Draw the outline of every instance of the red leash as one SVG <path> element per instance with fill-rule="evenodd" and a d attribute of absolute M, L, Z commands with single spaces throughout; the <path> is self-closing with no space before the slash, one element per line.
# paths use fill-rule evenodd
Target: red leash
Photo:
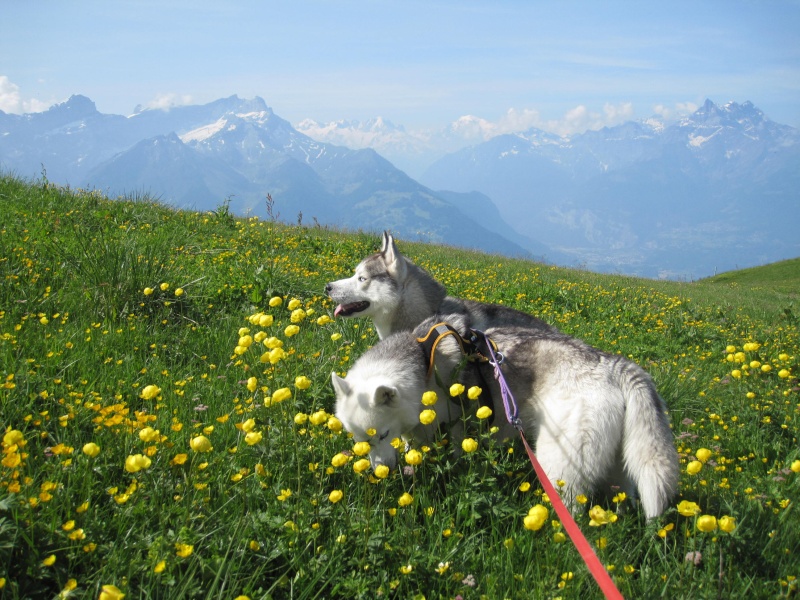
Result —
<path fill-rule="evenodd" d="M 566 531 L 607 600 L 625 600 L 614 583 L 605 567 L 600 561 L 593 549 L 572 516 L 571 512 L 564 504 L 559 494 L 550 481 L 533 452 L 525 437 L 518 413 L 516 402 L 506 382 L 500 366 L 504 359 L 502 355 L 498 358 L 488 337 L 484 332 L 474 332 L 483 335 L 490 358 L 490 363 L 494 367 L 495 377 L 500 385 L 501 393 L 508 422 L 514 425 L 519 433 L 538 478 L 555 511 Z"/>
<path fill-rule="evenodd" d="M 557 491 L 553 486 L 530 447 L 521 429 L 520 435 L 527 452 L 538 478 L 554 509 L 566 531 L 607 600 L 625 600 L 614 583 L 605 567 L 600 561 L 593 549 L 575 521 L 571 513 L 564 504 Z"/>

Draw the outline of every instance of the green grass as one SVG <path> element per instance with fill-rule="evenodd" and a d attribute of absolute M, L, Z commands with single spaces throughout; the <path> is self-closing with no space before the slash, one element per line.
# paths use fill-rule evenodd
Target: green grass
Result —
<path fill-rule="evenodd" d="M 522 522 L 532 505 L 546 504 L 519 442 L 496 443 L 479 423 L 469 424 L 480 450 L 455 459 L 445 446 L 428 448 L 412 474 L 399 471 L 379 480 L 352 455 L 352 442 L 332 417 L 331 370 L 342 374 L 377 337 L 367 321 L 330 319 L 333 307 L 323 292 L 324 282 L 349 275 L 359 259 L 378 248 L 379 237 L 234 218 L 223 207 L 212 213 L 175 212 L 146 199 L 110 201 L 96 193 L 1 177 L 0 184 L 0 422 L 3 438 L 0 472 L 0 598 L 99 597 L 103 586 L 115 586 L 130 598 L 600 598 L 600 593 L 552 512 L 541 530 L 527 531 Z M 798 260 L 686 284 L 600 275 L 399 240 L 401 250 L 444 282 L 451 294 L 502 303 L 531 312 L 602 349 L 630 356 L 650 371 L 669 406 L 683 469 L 680 495 L 665 516 L 649 524 L 634 510 L 596 528 L 583 513 L 577 520 L 626 598 L 774 598 L 795 595 L 800 574 L 800 521 L 796 504 L 800 487 L 797 286 Z M 734 531 L 698 531 L 698 516 L 734 517 Z M 685 471 L 703 447 L 711 452 L 698 474 Z M 688 518 L 679 513 L 680 502 L 695 502 L 702 513 Z M 397 503 L 406 492 L 414 499 L 407 507 Z"/>

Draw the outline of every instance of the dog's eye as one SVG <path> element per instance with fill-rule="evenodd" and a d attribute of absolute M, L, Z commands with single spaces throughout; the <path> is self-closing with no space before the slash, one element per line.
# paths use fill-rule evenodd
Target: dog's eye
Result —
<path fill-rule="evenodd" d="M 363 282 L 367 281 L 367 278 L 363 276 L 359 276 L 358 279 L 358 281 L 363 283 Z"/>
<path fill-rule="evenodd" d="M 390 430 L 388 430 L 379 436 L 379 441 L 382 441 L 387 438 L 390 432 Z"/>

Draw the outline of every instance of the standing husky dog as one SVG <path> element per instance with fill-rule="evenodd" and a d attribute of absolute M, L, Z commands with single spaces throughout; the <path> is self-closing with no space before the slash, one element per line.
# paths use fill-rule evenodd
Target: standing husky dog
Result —
<path fill-rule="evenodd" d="M 541 320 L 525 313 L 504 306 L 459 299 L 446 295 L 445 287 L 424 270 L 400 254 L 391 235 L 384 231 L 381 251 L 364 259 L 356 268 L 352 277 L 328 283 L 325 289 L 330 298 L 338 303 L 333 315 L 344 317 L 358 316 L 371 317 L 381 340 L 396 331 L 413 329 L 426 318 L 435 314 L 462 314 L 468 316 L 468 327 L 482 330 L 490 326 L 509 325 L 556 331 L 553 327 Z"/>
<path fill-rule="evenodd" d="M 605 493 L 615 486 L 633 498 L 638 497 L 648 519 L 662 514 L 677 490 L 679 465 L 665 406 L 647 372 L 622 356 L 608 354 L 557 331 L 519 327 L 491 327 L 485 332 L 503 355 L 502 370 L 518 405 L 521 424 L 551 482 L 565 481 L 562 492 L 566 504 L 574 506 L 577 494 Z M 441 338 L 433 351 L 438 378 L 429 372 L 429 360 L 419 340 L 441 320 L 438 316 L 427 320 L 412 332 L 400 332 L 382 340 L 358 359 L 345 379 L 331 374 L 337 398 L 335 413 L 356 441 L 367 441 L 371 444 L 370 458 L 373 466 L 384 464 L 393 468 L 397 462 L 397 452 L 390 442 L 397 437 L 418 444 L 431 444 L 440 425 L 457 424 L 462 418 L 462 404 L 449 399 L 449 378 L 464 362 L 458 338 L 452 334 Z M 503 412 L 499 387 L 489 363 L 467 362 L 460 375 L 466 386 L 475 382 L 471 379 L 481 376 L 494 403 L 497 424 L 504 423 L 498 435 L 505 437 L 514 432 Z M 440 399 L 434 407 L 437 419 L 429 425 L 420 424 L 421 398 L 426 390 L 435 390 Z M 462 337 L 470 334 L 463 315 L 442 316 Z"/>

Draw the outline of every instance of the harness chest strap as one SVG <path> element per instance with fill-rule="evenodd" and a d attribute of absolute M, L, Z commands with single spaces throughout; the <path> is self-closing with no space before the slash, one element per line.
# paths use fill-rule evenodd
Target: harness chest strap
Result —
<path fill-rule="evenodd" d="M 485 336 L 481 336 L 486 344 L 491 345 L 493 349 L 482 349 L 480 344 L 481 339 L 474 330 L 469 330 L 470 338 L 466 339 L 460 335 L 456 329 L 446 322 L 440 322 L 429 329 L 426 335 L 415 340 L 421 345 L 428 367 L 426 378 L 428 378 L 433 374 L 435 365 L 435 351 L 440 341 L 448 336 L 454 336 L 464 357 L 473 362 L 490 362 L 489 353 L 497 350 L 496 344 Z M 494 406 L 488 385 L 483 385 L 484 392 L 479 399 L 480 406 L 486 406 L 493 411 L 489 421 L 490 425 L 494 419 Z M 484 383 L 483 376 L 479 375 Z"/>

